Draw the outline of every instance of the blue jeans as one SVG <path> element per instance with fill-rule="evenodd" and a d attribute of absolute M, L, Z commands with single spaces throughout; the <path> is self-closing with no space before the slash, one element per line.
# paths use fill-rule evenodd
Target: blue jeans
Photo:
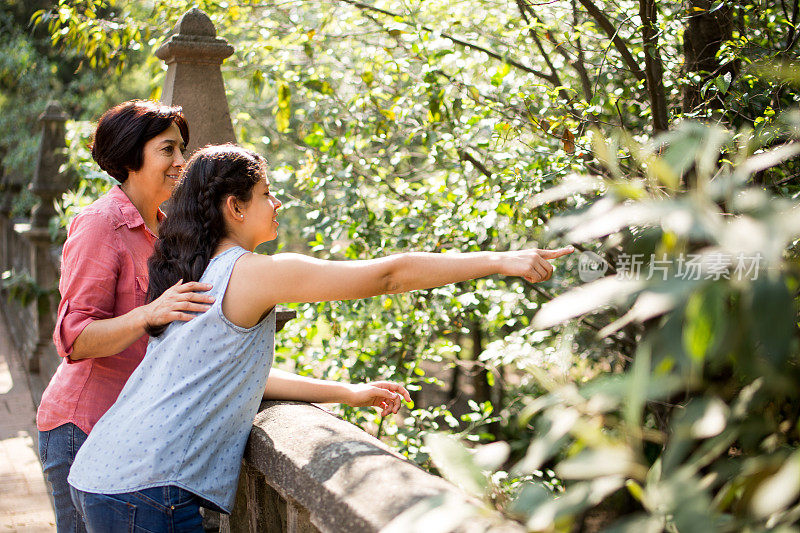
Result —
<path fill-rule="evenodd" d="M 78 450 L 87 439 L 87 435 L 74 424 L 68 423 L 51 430 L 39 432 L 39 453 L 43 468 L 44 474 L 51 487 L 55 510 L 57 533 L 86 533 L 86 528 L 77 510 L 73 504 L 67 479 L 70 469 Z"/>
<path fill-rule="evenodd" d="M 100 494 L 85 492 L 71 487 L 72 498 L 83 518 L 90 533 L 121 533 L 125 532 L 158 533 L 203 533 L 202 518 L 199 511 L 200 499 L 190 492 L 175 486 L 160 486 L 122 494 Z"/>

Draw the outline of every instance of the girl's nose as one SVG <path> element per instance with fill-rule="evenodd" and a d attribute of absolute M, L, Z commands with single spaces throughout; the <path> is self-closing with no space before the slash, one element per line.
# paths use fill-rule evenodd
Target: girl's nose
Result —
<path fill-rule="evenodd" d="M 185 165 L 186 161 L 182 152 L 183 151 L 177 150 L 176 157 L 174 158 L 173 165 L 179 168 L 181 168 Z"/>

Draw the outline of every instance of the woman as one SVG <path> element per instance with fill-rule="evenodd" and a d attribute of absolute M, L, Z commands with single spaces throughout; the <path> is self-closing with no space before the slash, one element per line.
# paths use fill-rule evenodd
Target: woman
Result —
<path fill-rule="evenodd" d="M 169 198 L 185 161 L 182 153 L 189 138 L 188 127 L 181 109 L 147 101 L 129 101 L 110 109 L 100 118 L 94 137 L 92 155 L 99 166 L 120 183 L 84 210 L 72 221 L 63 250 L 59 289 L 62 297 L 54 334 L 55 347 L 63 360 L 44 392 L 37 416 L 40 455 L 45 475 L 52 487 L 58 531 L 85 531 L 84 526 L 70 498 L 67 476 L 75 455 L 95 424 L 116 399 L 125 382 L 144 356 L 147 342 L 146 328 L 194 318 L 189 312 L 205 310 L 214 299 L 191 291 L 207 291 L 210 286 L 194 282 L 183 284 L 179 281 L 150 303 L 145 304 L 148 281 L 147 261 L 151 255 L 164 216 L 158 206 Z"/>
<path fill-rule="evenodd" d="M 73 497 L 91 532 L 131 530 L 136 526 L 151 531 L 200 531 L 199 505 L 231 512 L 243 450 L 261 398 L 379 405 L 385 413 L 399 409 L 399 393 L 409 399 L 405 389 L 389 383 L 356 386 L 303 378 L 271 369 L 276 304 L 359 298 L 422 289 L 493 274 L 518 275 L 534 282 L 550 278 L 553 268 L 546 260 L 572 252 L 571 247 L 555 251 L 536 250 L 455 254 L 409 253 L 365 261 L 327 261 L 290 253 L 267 256 L 252 253 L 258 244 L 276 238 L 278 227 L 277 212 L 282 204 L 271 194 L 265 159 L 251 152 L 231 145 L 205 147 L 192 158 L 173 196 L 170 215 L 162 227 L 162 237 L 150 261 L 149 298 L 157 297 L 179 278 L 211 283 L 216 301 L 210 310 L 190 322 L 150 328 L 151 339 L 145 359 L 78 454 L 69 477 Z"/>

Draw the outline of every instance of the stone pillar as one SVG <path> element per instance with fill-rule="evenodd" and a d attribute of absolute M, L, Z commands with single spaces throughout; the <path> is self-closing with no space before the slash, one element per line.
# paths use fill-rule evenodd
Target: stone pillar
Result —
<path fill-rule="evenodd" d="M 14 223 L 12 219 L 12 213 L 14 202 L 22 189 L 22 181 L 17 175 L 8 173 L 0 166 L 0 232 L 2 232 L 2 238 L 0 252 L 0 273 L 7 270 L 11 269 L 13 265 L 13 259 Z M 4 153 L 0 153 L 0 156 L 4 156 Z"/>
<path fill-rule="evenodd" d="M 53 242 L 49 227 L 50 220 L 56 213 L 53 201 L 62 195 L 69 185 L 69 176 L 59 170 L 66 161 L 65 123 L 68 118 L 58 102 L 50 102 L 39 118 L 42 128 L 40 146 L 30 190 L 41 200 L 32 212 L 30 228 L 24 233 L 31 244 L 31 274 L 38 287 L 46 292 L 39 296 L 36 309 L 37 323 L 37 339 L 35 347 L 28 359 L 27 364 L 29 372 L 39 372 L 41 359 L 44 353 L 50 351 L 55 315 L 55 290 L 57 286 L 60 253 L 59 246 Z"/>
<path fill-rule="evenodd" d="M 38 155 L 31 188 L 32 193 L 41 199 L 40 203 L 32 210 L 31 229 L 42 228 L 47 229 L 51 218 L 56 215 L 54 200 L 61 197 L 70 184 L 68 176 L 60 171 L 62 165 L 66 163 L 65 123 L 68 119 L 59 102 L 51 101 L 39 118 L 42 128 L 42 133 Z"/>
<path fill-rule="evenodd" d="M 182 16 L 167 41 L 154 54 L 169 66 L 160 100 L 167 105 L 181 105 L 190 127 L 189 153 L 207 144 L 218 144 L 228 142 L 236 142 L 220 67 L 223 60 L 233 54 L 234 50 L 226 40 L 216 36 L 216 29 L 208 16 L 201 10 L 193 8 Z"/>

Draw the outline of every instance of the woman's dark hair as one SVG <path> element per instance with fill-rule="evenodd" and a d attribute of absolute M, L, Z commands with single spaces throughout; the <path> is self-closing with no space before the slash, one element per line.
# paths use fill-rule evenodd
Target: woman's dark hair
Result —
<path fill-rule="evenodd" d="M 195 153 L 186 165 L 181 179 L 172 194 L 169 214 L 161 224 L 154 252 L 148 262 L 149 274 L 148 302 L 152 301 L 181 279 L 185 282 L 199 281 L 226 230 L 221 207 L 229 195 L 244 203 L 251 199 L 253 188 L 266 174 L 266 160 L 260 155 L 232 144 L 207 146 Z M 167 328 L 163 326 L 148 326 L 147 333 L 152 336 L 158 336 Z"/>
<path fill-rule="evenodd" d="M 169 106 L 149 100 L 132 100 L 120 104 L 106 111 L 101 117 L 96 128 L 91 148 L 93 158 L 102 169 L 121 183 L 126 181 L 129 172 L 141 169 L 144 160 L 143 149 L 146 142 L 168 129 L 173 123 L 177 125 L 185 146 L 189 141 L 189 128 L 180 106 Z"/>

